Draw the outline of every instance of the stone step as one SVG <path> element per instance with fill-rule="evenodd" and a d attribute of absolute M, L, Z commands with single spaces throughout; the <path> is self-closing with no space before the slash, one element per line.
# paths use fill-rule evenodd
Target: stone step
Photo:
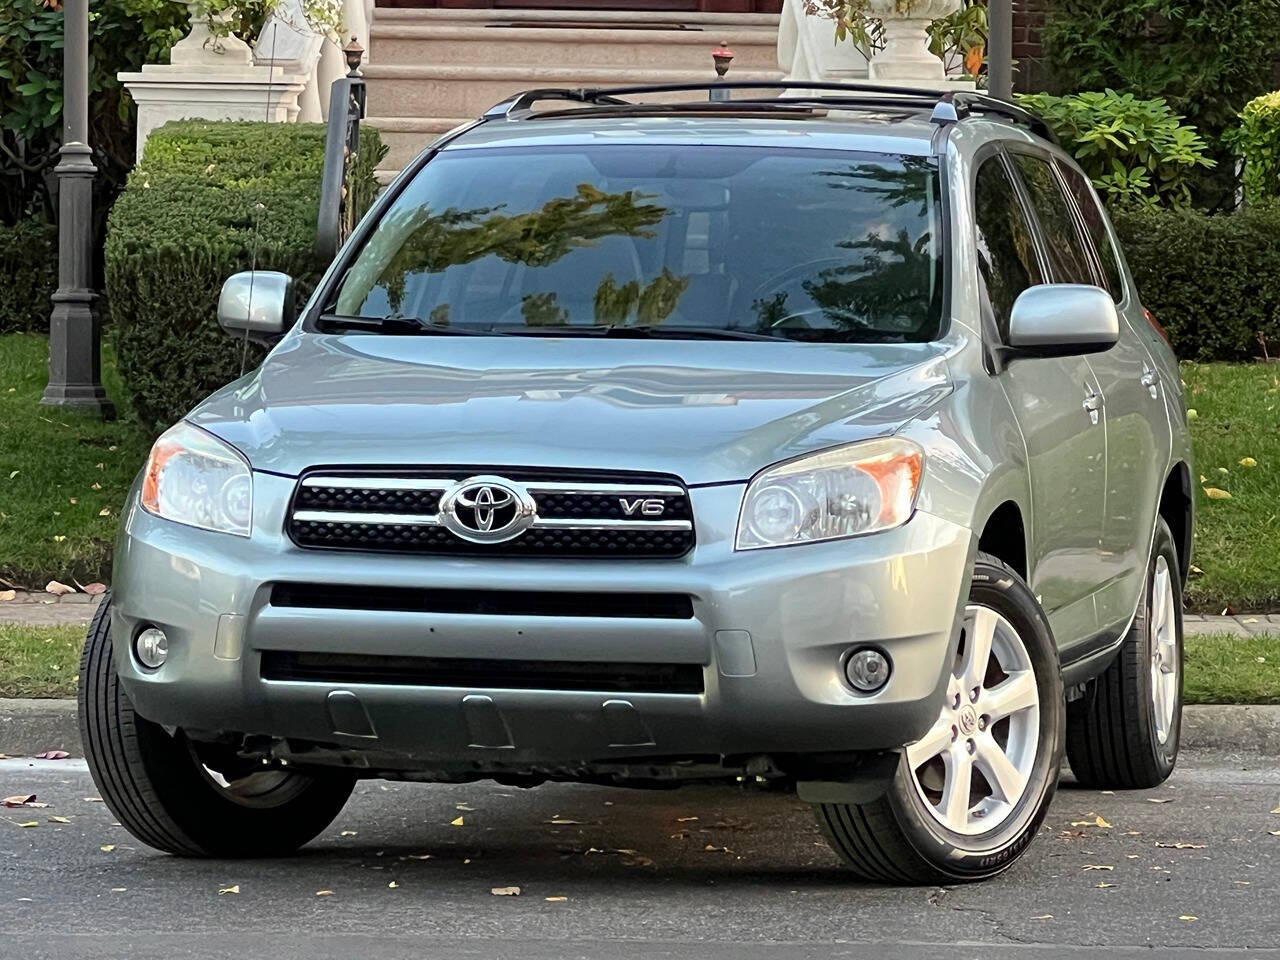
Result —
<path fill-rule="evenodd" d="M 615 70 L 597 67 L 461 65 L 389 65 L 370 63 L 363 72 L 368 82 L 368 115 L 383 117 L 455 117 L 478 116 L 495 104 L 519 91 L 540 87 L 608 86 L 702 82 L 708 81 L 709 70 L 649 69 Z M 736 71 L 733 79 L 744 81 L 774 81 L 782 78 L 779 70 Z M 706 92 L 695 91 L 688 94 L 664 95 L 665 99 L 702 99 Z"/>
<path fill-rule="evenodd" d="M 383 141 L 388 147 L 388 154 L 379 166 L 379 171 L 399 171 L 420 152 L 444 134 L 462 124 L 470 122 L 472 118 L 397 117 L 368 117 L 365 122 L 377 128 Z"/>
<path fill-rule="evenodd" d="M 564 26 L 495 23 L 475 24 L 468 22 L 378 22 L 371 27 L 371 65 L 429 65 L 480 64 L 496 66 L 572 64 L 576 66 L 620 70 L 657 68 L 713 71 L 711 51 L 724 42 L 736 53 L 730 72 L 735 78 L 741 70 L 777 70 L 776 29 L 771 27 L 725 28 L 668 24 L 682 29 L 654 29 L 611 26 L 608 21 L 597 26 L 580 25 Z"/>
<path fill-rule="evenodd" d="M 634 26 L 675 24 L 697 26 L 715 30 L 728 26 L 734 29 L 749 27 L 768 27 L 776 30 L 780 21 L 778 14 L 707 13 L 684 11 L 629 11 L 542 9 L 435 9 L 377 7 L 374 24 L 439 23 L 443 22 L 512 24 L 517 25 L 579 23 Z"/>

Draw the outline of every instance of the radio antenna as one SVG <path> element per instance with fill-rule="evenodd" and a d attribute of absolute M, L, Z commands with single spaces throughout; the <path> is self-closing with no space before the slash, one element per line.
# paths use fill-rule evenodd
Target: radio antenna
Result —
<path fill-rule="evenodd" d="M 259 185 L 264 184 L 269 152 L 268 145 L 268 126 L 272 118 L 272 96 L 275 71 L 275 58 L 277 50 L 278 20 L 272 20 L 271 56 L 268 66 L 263 138 L 262 163 L 260 171 Z M 253 223 L 253 232 L 250 253 L 250 282 L 248 296 L 247 319 L 251 321 L 253 314 L 253 304 L 262 215 L 265 211 L 265 206 L 260 199 L 255 205 Z M 240 360 L 239 376 L 243 377 L 246 365 L 250 323 L 245 323 Z"/>

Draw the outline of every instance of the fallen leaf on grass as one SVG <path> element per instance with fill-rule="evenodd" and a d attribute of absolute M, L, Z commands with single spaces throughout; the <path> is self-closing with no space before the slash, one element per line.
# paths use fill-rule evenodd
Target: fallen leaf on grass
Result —
<path fill-rule="evenodd" d="M 491 894 L 495 896 L 521 896 L 521 888 L 517 886 L 508 886 L 506 887 L 496 887 L 491 889 Z"/>
<path fill-rule="evenodd" d="M 1204 492 L 1209 499 L 1216 500 L 1229 500 L 1233 499 L 1231 494 L 1227 491 L 1216 487 L 1204 487 Z"/>
<path fill-rule="evenodd" d="M 111 512 L 110 508 L 105 507 L 99 511 L 98 516 L 103 517 L 110 516 Z"/>
<path fill-rule="evenodd" d="M 71 824 L 72 821 L 68 818 L 63 816 L 48 816 L 48 821 L 52 823 L 63 824 Z"/>
<path fill-rule="evenodd" d="M 451 821 L 451 826 L 458 827 L 464 826 L 464 817 L 460 816 Z"/>
<path fill-rule="evenodd" d="M 1239 462 L 1240 465 L 1247 468 L 1255 468 L 1257 465 L 1257 460 L 1252 457 L 1244 457 Z"/>
<path fill-rule="evenodd" d="M 117 845 L 113 844 L 108 844 L 100 846 L 100 850 L 105 853 L 109 853 L 115 850 Z"/>
<path fill-rule="evenodd" d="M 55 580 L 50 580 L 45 587 L 45 592 L 58 596 L 77 593 L 75 588 Z"/>
<path fill-rule="evenodd" d="M 1194 408 L 1188 408 L 1186 412 L 1186 416 L 1188 420 L 1194 420 L 1198 418 L 1198 411 Z"/>
<path fill-rule="evenodd" d="M 1098 865 L 1091 864 L 1083 866 L 1083 870 L 1087 872 L 1090 871 L 1113 871 L 1114 867 L 1110 865 Z"/>
<path fill-rule="evenodd" d="M 67 539 L 65 535 L 54 535 L 52 538 L 54 542 L 60 543 L 65 541 Z"/>
<path fill-rule="evenodd" d="M 240 892 L 240 888 L 238 884 L 226 887 L 219 888 L 218 893 L 219 896 L 226 895 L 238 895 Z"/>

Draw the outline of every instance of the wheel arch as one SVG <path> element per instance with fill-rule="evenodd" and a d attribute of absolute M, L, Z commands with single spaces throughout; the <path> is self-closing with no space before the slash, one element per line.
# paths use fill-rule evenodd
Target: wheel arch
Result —
<path fill-rule="evenodd" d="M 1193 549 L 1194 498 L 1191 485 L 1191 468 L 1186 462 L 1176 462 L 1170 471 L 1162 489 L 1157 513 L 1170 528 L 1178 556 L 1181 580 L 1185 588 L 1191 565 Z"/>
<path fill-rule="evenodd" d="M 997 505 L 987 516 L 978 531 L 978 549 L 1000 559 L 1016 571 L 1025 581 L 1029 582 L 1030 574 L 1028 559 L 1029 555 L 1026 523 L 1023 510 L 1017 501 L 1008 498 Z"/>

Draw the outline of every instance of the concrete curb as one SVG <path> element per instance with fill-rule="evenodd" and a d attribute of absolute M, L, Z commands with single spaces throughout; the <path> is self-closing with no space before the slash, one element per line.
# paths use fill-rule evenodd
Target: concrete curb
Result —
<path fill-rule="evenodd" d="M 1280 757 L 1280 705 L 1233 706 L 1227 705 L 1202 705 L 1185 707 L 1182 734 L 1183 749 L 1271 757 Z M 76 704 L 74 699 L 0 699 L 0 752 L 10 757 L 27 757 L 52 749 L 66 750 L 73 756 L 82 756 Z"/>

